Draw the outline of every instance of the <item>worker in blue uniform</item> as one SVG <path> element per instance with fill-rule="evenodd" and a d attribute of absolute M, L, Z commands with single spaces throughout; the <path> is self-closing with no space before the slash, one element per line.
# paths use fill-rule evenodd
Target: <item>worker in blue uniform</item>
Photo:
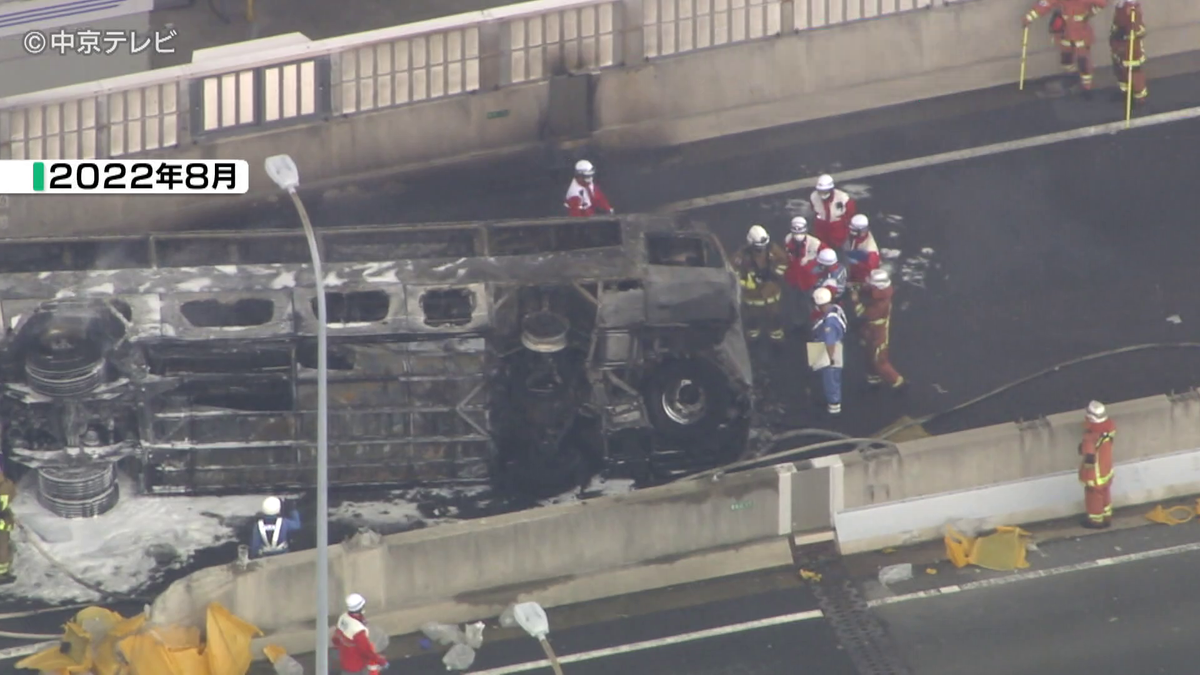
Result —
<path fill-rule="evenodd" d="M 278 497 L 270 496 L 263 501 L 261 513 L 256 517 L 252 534 L 250 552 L 251 558 L 257 558 L 289 552 L 290 536 L 302 526 L 295 507 L 290 508 L 287 516 L 281 516 L 282 502 Z"/>

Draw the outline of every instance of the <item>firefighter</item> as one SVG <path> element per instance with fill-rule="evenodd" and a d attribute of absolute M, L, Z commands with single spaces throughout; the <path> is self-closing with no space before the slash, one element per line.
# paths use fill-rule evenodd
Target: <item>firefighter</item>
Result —
<path fill-rule="evenodd" d="M 885 382 L 892 390 L 897 390 L 904 386 L 905 380 L 891 364 L 889 349 L 890 319 L 892 311 L 894 290 L 892 286 L 889 273 L 882 269 L 876 269 L 871 271 L 863 292 L 856 290 L 851 291 L 855 315 L 862 319 L 862 342 L 866 350 L 867 360 L 867 383 L 873 387 Z"/>
<path fill-rule="evenodd" d="M 564 200 L 564 205 L 570 216 L 579 217 L 589 217 L 598 214 L 614 214 L 615 210 L 611 206 L 606 196 L 595 182 L 595 168 L 589 160 L 579 160 L 575 166 L 575 175 L 566 193 Z"/>
<path fill-rule="evenodd" d="M 271 496 L 263 500 L 261 512 L 255 521 L 251 540 L 250 553 L 252 558 L 283 554 L 289 551 L 291 534 L 301 527 L 298 513 L 293 506 L 286 517 L 280 516 L 283 502 L 277 497 Z"/>
<path fill-rule="evenodd" d="M 813 302 L 818 315 L 811 332 L 813 341 L 822 345 L 829 365 L 815 369 L 820 373 L 827 412 L 831 415 L 837 415 L 841 413 L 842 393 L 842 371 L 844 363 L 844 354 L 843 343 L 847 330 L 847 320 L 844 311 L 834 302 L 830 290 L 823 286 L 813 291 Z"/>
<path fill-rule="evenodd" d="M 1104 9 L 1106 0 L 1039 0 L 1023 18 L 1023 25 L 1027 27 L 1037 18 L 1056 11 L 1060 12 L 1064 23 L 1062 36 L 1059 44 L 1061 63 L 1068 76 L 1078 72 L 1082 88 L 1087 95 L 1091 90 L 1093 82 L 1093 67 L 1090 51 L 1095 36 L 1089 20 Z"/>
<path fill-rule="evenodd" d="M 13 557 L 12 540 L 12 534 L 16 523 L 14 514 L 12 510 L 12 504 L 16 496 L 16 483 L 0 472 L 0 584 L 14 583 L 15 579 L 12 568 Z"/>
<path fill-rule="evenodd" d="M 370 639 L 364 612 L 366 602 L 363 596 L 354 592 L 345 598 L 346 612 L 339 616 L 332 639 L 333 644 L 338 651 L 341 671 L 343 675 L 377 675 L 380 671 L 388 668 L 388 661 L 377 653 Z"/>
<path fill-rule="evenodd" d="M 1078 479 L 1084 484 L 1086 515 L 1082 526 L 1093 529 L 1102 529 L 1110 526 L 1112 515 L 1111 486 L 1114 473 L 1113 462 L 1113 446 L 1116 434 L 1116 424 L 1108 418 L 1104 404 L 1098 401 L 1091 401 L 1086 408 L 1083 438 L 1079 446 L 1079 453 L 1082 458 Z"/>
<path fill-rule="evenodd" d="M 869 228 L 869 221 L 866 215 L 858 214 L 851 219 L 850 226 L 850 234 L 844 245 L 843 258 L 848 261 L 848 283 L 851 290 L 858 289 L 867 280 L 872 271 L 880 267 L 881 261 L 878 246 Z"/>
<path fill-rule="evenodd" d="M 1129 70 L 1132 65 L 1133 100 L 1136 105 L 1144 105 L 1148 96 L 1148 90 L 1144 68 L 1146 56 L 1143 46 L 1143 40 L 1146 30 L 1144 23 L 1143 9 L 1139 0 L 1118 0 L 1110 32 L 1110 47 L 1115 76 L 1119 85 L 1118 101 L 1125 102 L 1128 89 Z M 1130 61 L 1130 42 L 1131 38 L 1133 42 L 1133 57 Z"/>
<path fill-rule="evenodd" d="M 804 319 L 810 312 L 811 291 L 817 286 L 817 257 L 820 251 L 826 247 L 818 238 L 809 233 L 807 219 L 800 217 L 794 217 L 791 222 L 790 232 L 785 239 L 784 247 L 789 259 L 788 269 L 785 278 L 788 285 L 796 291 L 795 314 L 794 320 L 798 326 L 804 323 Z"/>
<path fill-rule="evenodd" d="M 754 225 L 749 229 L 746 239 L 748 244 L 735 255 L 734 266 L 738 274 L 742 292 L 743 320 L 746 325 L 748 338 L 757 340 L 765 329 L 772 341 L 781 342 L 785 336 L 783 328 L 780 304 L 782 293 L 782 283 L 787 271 L 788 263 L 787 254 L 776 244 L 771 243 L 769 233 L 760 225 Z"/>
<path fill-rule="evenodd" d="M 830 248 L 841 249 L 849 234 L 849 222 L 856 213 L 856 203 L 844 192 L 836 188 L 833 178 L 827 174 L 819 177 L 815 190 L 810 194 L 810 202 L 815 214 L 814 234 Z"/>
<path fill-rule="evenodd" d="M 819 251 L 817 258 L 818 265 L 817 270 L 818 286 L 828 288 L 832 294 L 834 302 L 840 302 L 847 288 L 848 276 L 847 270 L 839 261 L 836 251 L 830 247 Z"/>

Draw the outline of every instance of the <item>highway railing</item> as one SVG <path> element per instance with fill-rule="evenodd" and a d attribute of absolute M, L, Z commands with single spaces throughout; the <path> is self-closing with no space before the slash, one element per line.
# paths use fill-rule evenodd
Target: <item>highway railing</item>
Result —
<path fill-rule="evenodd" d="M 180 146 L 218 136 L 299 124 L 334 116 L 348 116 L 547 79 L 558 74 L 594 71 L 713 48 L 931 7 L 933 0 L 537 0 L 530 2 L 317 41 L 294 35 L 208 50 L 190 64 L 0 99 L 0 159 L 108 158 Z"/>

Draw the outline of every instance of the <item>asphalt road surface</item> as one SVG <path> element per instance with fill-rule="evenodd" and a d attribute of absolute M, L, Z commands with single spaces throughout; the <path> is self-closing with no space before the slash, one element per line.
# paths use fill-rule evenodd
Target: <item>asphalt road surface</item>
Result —
<path fill-rule="evenodd" d="M 1147 525 L 1050 541 L 1029 553 L 1030 568 L 1016 573 L 954 568 L 944 562 L 927 564 L 923 553 L 904 551 L 888 556 L 850 557 L 846 563 L 857 571 L 853 582 L 874 600 L 872 612 L 912 675 L 1051 673 L 1059 675 L 1102 673 L 1174 674 L 1187 671 L 1200 653 L 1193 631 L 1200 595 L 1192 581 L 1200 561 L 1200 544 L 1193 524 L 1175 527 Z M 856 671 L 825 616 L 766 627 L 741 630 L 740 623 L 815 610 L 819 603 L 792 570 L 730 578 L 550 611 L 551 641 L 560 659 L 583 653 L 587 659 L 564 664 L 564 671 L 574 675 L 686 673 L 690 675 L 773 675 L 790 672 L 873 675 L 886 671 Z M 537 643 L 517 631 L 489 628 L 471 671 L 485 675 L 551 672 Z M 410 636 L 394 639 L 388 655 L 396 672 L 438 672 L 444 647 L 423 651 Z M 885 589 L 875 580 L 876 564 L 915 562 L 916 577 Z M 271 670 L 260 662 L 251 673 L 266 675 Z M 955 586 L 958 591 L 930 595 L 930 591 Z M 311 669 L 311 655 L 301 655 L 300 661 Z M 689 637 L 700 630 L 708 633 L 699 639 Z M 669 644 L 679 635 L 688 641 Z M 923 574 L 927 566 L 939 573 Z"/>
<path fill-rule="evenodd" d="M 775 625 L 747 629 L 744 624 L 798 615 L 805 617 L 818 608 L 815 598 L 791 570 L 742 576 L 549 610 L 550 641 L 558 658 L 566 660 L 562 668 L 573 675 L 686 673 L 690 675 L 777 675 L 800 667 L 831 675 L 852 675 L 856 672 L 824 617 L 799 618 Z M 548 667 L 533 665 L 546 658 L 538 643 L 520 631 L 489 625 L 484 632 L 484 644 L 469 672 L 491 675 L 525 672 L 550 672 Z M 394 639 L 387 652 L 394 673 L 432 673 L 446 670 L 441 661 L 446 647 L 421 648 L 414 636 Z M 274 671 L 259 662 L 250 675 L 266 675 Z M 312 673 L 312 655 L 299 655 L 298 660 Z"/>
<path fill-rule="evenodd" d="M 1191 225 L 1200 206 L 1193 175 L 1200 120 L 1188 120 L 846 182 L 872 220 L 878 245 L 896 252 L 889 264 L 900 278 L 892 334 L 893 362 L 913 385 L 903 396 L 865 391 L 861 384 L 863 355 L 851 348 L 846 374 L 845 408 L 841 419 L 827 420 L 820 414 L 819 385 L 806 375 L 800 330 L 785 353 L 757 353 L 758 372 L 777 374 L 763 384 L 767 420 L 776 427 L 818 426 L 860 435 L 872 435 L 902 416 L 916 417 L 944 411 L 1020 378 L 1085 355 L 1147 343 L 1200 342 L 1191 277 L 1200 233 Z M 1078 97 L 1044 98 L 1007 87 L 635 155 L 595 156 L 601 183 L 621 211 L 645 211 L 683 200 L 789 181 L 823 172 L 865 167 L 1121 120 L 1124 108 L 1099 90 L 1091 102 Z M 556 215 L 570 172 L 568 159 L 538 156 L 383 180 L 310 200 L 314 221 L 323 226 L 373 222 L 462 220 Z M 1085 406 L 1089 399 L 1124 400 L 1196 386 L 1200 348 L 1147 351 L 1109 357 L 1065 369 L 925 425 L 936 433 L 1041 416 Z M 730 247 L 740 246 L 748 226 L 761 222 L 779 239 L 808 189 L 692 210 L 688 217 L 708 223 Z M 1150 114 L 1200 105 L 1200 74 L 1155 79 Z M 293 215 L 284 208 L 233 216 L 266 227 L 292 226 Z M 217 218 L 203 224 L 214 228 L 234 224 Z"/>
<path fill-rule="evenodd" d="M 1200 607 L 1200 594 L 1194 581 L 1200 560 L 1195 523 L 1173 527 L 1149 526 L 1046 544 L 1040 552 L 1030 553 L 1031 571 L 1059 568 L 1064 574 L 888 605 L 876 609 L 916 675 L 1010 675 L 1014 673 L 1053 673 L 1057 675 L 1088 675 L 1095 673 L 1173 674 L 1192 671 L 1200 652 L 1195 636 L 1195 616 Z M 904 594 L 922 583 L 944 585 L 993 576 L 964 570 L 949 576 L 941 573 L 935 583 L 923 578 L 893 590 Z M 1148 551 L 1190 545 L 1189 550 L 1159 557 L 1144 557 Z M 1112 563 L 1094 565 L 1108 558 Z"/>

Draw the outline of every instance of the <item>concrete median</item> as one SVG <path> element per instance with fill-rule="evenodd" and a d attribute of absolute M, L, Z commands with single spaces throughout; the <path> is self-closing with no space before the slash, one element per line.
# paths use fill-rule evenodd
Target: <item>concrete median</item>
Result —
<path fill-rule="evenodd" d="M 829 511 L 829 468 L 805 466 L 800 469 L 770 467 L 723 476 L 716 480 L 692 480 L 622 495 L 442 526 L 384 537 L 378 546 L 359 548 L 343 545 L 331 547 L 330 608 L 339 608 L 345 593 L 359 592 L 369 600 L 372 620 L 392 634 L 408 633 L 427 621 L 458 622 L 494 616 L 514 601 L 533 600 L 550 607 L 790 564 L 791 556 L 787 536 L 798 526 L 806 537 L 832 539 Z M 267 641 L 302 651 L 311 644 L 314 603 L 310 591 L 315 570 L 315 551 L 304 551 L 264 560 L 258 569 L 242 572 L 230 565 L 205 569 L 175 583 L 154 602 L 153 622 L 199 625 L 208 602 L 219 602 L 268 633 Z M 793 508 L 797 498 L 806 505 L 799 513 Z"/>
<path fill-rule="evenodd" d="M 1084 496 L 1076 477 L 1083 413 L 1075 411 L 1050 416 L 1034 423 L 1001 425 L 903 443 L 897 452 L 845 457 L 843 461 L 845 506 L 835 517 L 839 546 L 845 554 L 941 538 L 946 524 L 961 520 L 973 520 L 982 527 L 1030 523 L 1082 514 Z M 1200 396 L 1189 395 L 1178 397 L 1157 396 L 1109 405 L 1109 413 L 1118 425 L 1113 499 L 1116 507 L 1146 503 L 1200 492 Z"/>

